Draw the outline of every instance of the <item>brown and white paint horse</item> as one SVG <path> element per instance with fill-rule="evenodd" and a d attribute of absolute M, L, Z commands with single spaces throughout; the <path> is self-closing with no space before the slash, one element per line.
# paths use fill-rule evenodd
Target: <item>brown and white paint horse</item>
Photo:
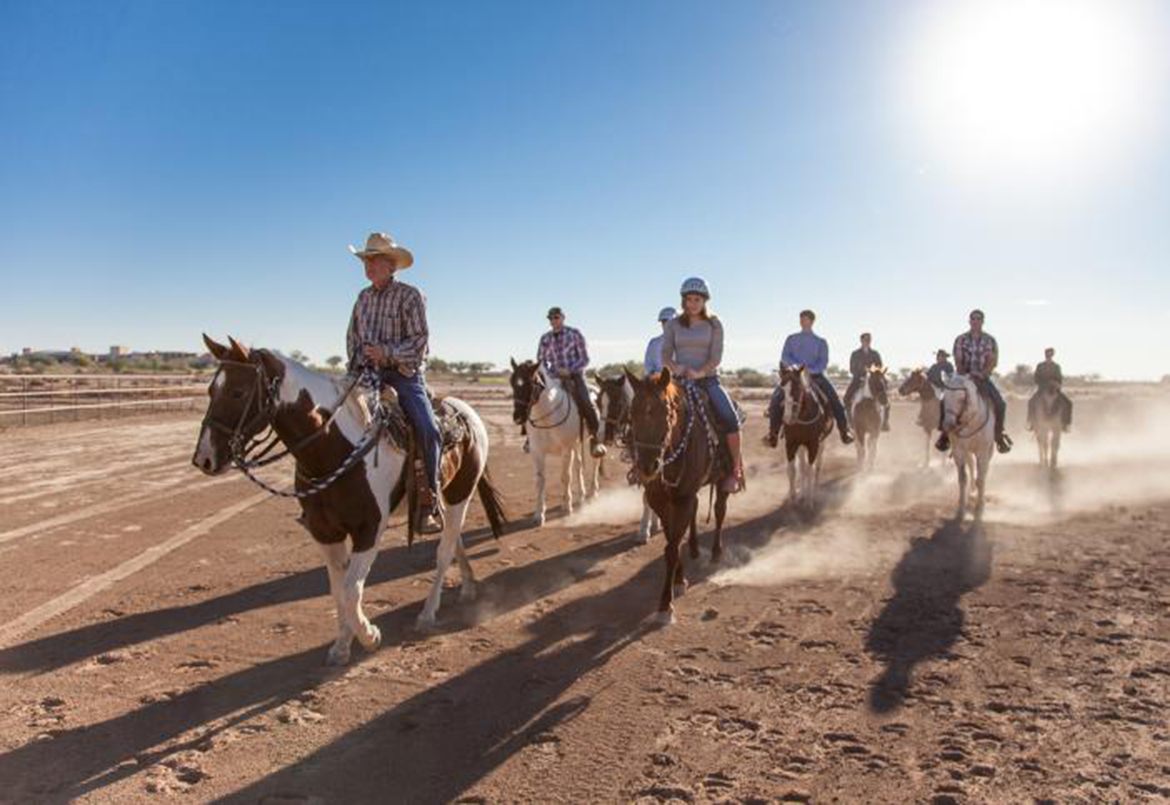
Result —
<path fill-rule="evenodd" d="M 874 366 L 869 368 L 865 381 L 854 402 L 851 414 L 856 444 L 858 467 L 865 470 L 872 470 L 876 460 L 878 441 L 880 437 L 885 410 L 889 405 L 886 368 Z"/>
<path fill-rule="evenodd" d="M 634 469 L 645 488 L 646 499 L 660 519 L 664 529 L 666 574 L 656 619 L 661 623 L 673 623 L 673 598 L 684 595 L 687 587 L 680 547 L 682 539 L 690 527 L 690 554 L 693 559 L 700 556 L 694 526 L 698 504 L 698 493 L 705 485 L 714 484 L 716 525 L 712 545 L 711 561 L 718 562 L 722 555 L 722 533 L 729 493 L 722 489 L 722 482 L 731 468 L 716 472 L 720 464 L 712 451 L 711 438 L 706 423 L 713 421 L 714 413 L 696 411 L 684 388 L 672 382 L 669 368 L 659 374 L 642 380 L 627 371 L 627 379 L 635 393 L 631 402 L 630 443 L 634 461 Z"/>
<path fill-rule="evenodd" d="M 1030 406 L 1034 412 L 1032 425 L 1038 448 L 1040 465 L 1044 468 L 1056 470 L 1063 431 L 1063 410 L 1064 402 L 1061 396 L 1061 386 L 1057 383 L 1049 383 L 1036 391 Z"/>
<path fill-rule="evenodd" d="M 608 446 L 625 442 L 629 427 L 629 413 L 634 394 L 633 386 L 624 374 L 616 378 L 598 378 L 600 388 L 597 397 L 597 402 L 601 423 L 599 438 Z M 659 519 L 650 506 L 645 494 L 643 492 L 643 509 L 637 539 L 638 544 L 647 544 L 651 536 L 662 528 Z"/>
<path fill-rule="evenodd" d="M 546 464 L 548 455 L 560 455 L 565 493 L 565 511 L 572 514 L 575 506 L 572 483 L 576 481 L 581 501 L 593 498 L 599 489 L 600 461 L 592 458 L 582 420 L 572 396 L 557 377 L 530 360 L 519 364 L 512 358 L 512 372 L 509 379 L 513 394 L 513 419 L 516 424 L 526 426 L 536 483 L 536 506 L 534 518 L 538 527 L 544 525 L 547 511 L 546 492 Z M 586 473 L 591 483 L 586 487 Z"/>
<path fill-rule="evenodd" d="M 824 442 L 832 431 L 833 421 L 828 403 L 815 388 L 805 367 L 786 367 L 781 367 L 780 380 L 785 392 L 784 407 L 784 436 L 790 487 L 789 502 L 811 510 L 814 506 L 824 452 Z"/>
<path fill-rule="evenodd" d="M 208 475 L 217 475 L 232 467 L 240 445 L 245 445 L 269 426 L 285 447 L 291 447 L 296 463 L 296 490 L 307 491 L 313 479 L 323 478 L 338 469 L 359 444 L 371 423 L 371 415 L 361 395 L 347 392 L 345 384 L 266 349 L 247 349 L 231 338 L 227 347 L 204 336 L 204 341 L 220 365 L 209 387 L 210 399 L 193 458 L 194 465 Z M 322 552 L 337 610 L 338 634 L 326 657 L 329 664 L 345 664 L 349 659 L 353 637 L 369 652 L 379 646 L 382 634 L 363 613 L 362 601 L 365 581 L 378 553 L 378 544 L 392 513 L 405 496 L 405 454 L 389 440 L 380 438 L 377 446 L 320 493 L 301 498 L 302 522 Z M 498 537 L 506 520 L 497 493 L 485 473 L 488 454 L 488 434 L 481 419 L 465 401 L 446 398 L 467 425 L 465 439 L 445 454 L 442 469 L 443 488 L 441 498 L 446 505 L 445 528 L 440 536 L 436 577 L 417 623 L 424 628 L 434 624 L 445 575 L 454 557 L 458 559 L 462 575 L 461 601 L 475 598 L 476 584 L 460 533 L 472 494 L 478 492 L 494 532 Z"/>
<path fill-rule="evenodd" d="M 924 467 L 930 467 L 934 434 L 939 428 L 941 415 L 940 397 L 923 368 L 919 368 L 912 371 L 898 388 L 899 395 L 906 396 L 917 393 L 920 407 L 917 423 L 924 431 Z"/>

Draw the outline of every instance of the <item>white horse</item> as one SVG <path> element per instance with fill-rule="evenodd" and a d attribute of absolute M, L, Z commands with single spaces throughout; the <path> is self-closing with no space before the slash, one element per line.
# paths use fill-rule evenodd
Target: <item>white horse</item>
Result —
<path fill-rule="evenodd" d="M 593 498 L 599 489 L 600 461 L 592 459 L 583 422 L 572 396 L 557 377 L 532 361 L 519 364 L 511 360 L 513 371 L 509 379 L 513 391 L 514 421 L 526 427 L 535 472 L 537 497 L 534 515 L 537 526 L 543 526 L 546 519 L 546 463 L 548 455 L 559 455 L 562 459 L 562 475 L 565 491 L 565 510 L 571 514 L 574 509 L 573 481 L 576 481 L 581 501 Z M 590 478 L 588 488 L 585 481 L 587 472 Z"/>
<path fill-rule="evenodd" d="M 949 437 L 953 457 L 958 471 L 959 497 L 956 520 L 961 521 L 966 513 L 968 502 L 968 476 L 973 473 L 978 497 L 975 509 L 976 522 L 982 519 L 985 501 L 985 489 L 991 459 L 994 453 L 994 415 L 990 402 L 980 394 L 974 380 L 967 376 L 955 374 L 949 379 L 943 391 L 941 428 Z"/>
<path fill-rule="evenodd" d="M 368 652 L 378 648 L 382 634 L 364 614 L 362 602 L 365 582 L 378 553 L 380 539 L 394 511 L 404 498 L 406 456 L 400 447 L 384 437 L 363 454 L 372 419 L 365 400 L 336 378 L 314 372 L 270 350 L 249 350 L 230 338 L 230 348 L 203 336 L 220 365 L 209 389 L 210 399 L 192 461 L 204 473 L 216 476 L 247 457 L 250 443 L 268 427 L 296 461 L 296 492 L 303 512 L 299 520 L 317 544 L 324 559 L 337 612 L 338 633 L 326 660 L 332 666 L 348 662 L 354 636 Z M 478 492 L 497 537 L 505 520 L 497 493 L 485 474 L 489 439 L 482 420 L 466 402 L 446 397 L 467 428 L 463 439 L 449 450 L 440 502 L 445 505 L 445 527 L 439 537 L 436 576 L 417 623 L 421 629 L 435 624 L 444 578 L 453 558 L 458 559 L 462 577 L 461 601 L 475 599 L 476 583 L 460 534 L 472 494 Z"/>
<path fill-rule="evenodd" d="M 599 439 L 603 444 L 612 445 L 619 441 L 622 431 L 628 427 L 628 417 L 635 390 L 625 374 L 615 378 L 600 378 L 600 388 L 597 399 L 600 420 Z M 637 539 L 638 544 L 647 544 L 651 536 L 661 529 L 660 519 L 649 504 L 645 490 L 643 496 L 643 509 Z"/>

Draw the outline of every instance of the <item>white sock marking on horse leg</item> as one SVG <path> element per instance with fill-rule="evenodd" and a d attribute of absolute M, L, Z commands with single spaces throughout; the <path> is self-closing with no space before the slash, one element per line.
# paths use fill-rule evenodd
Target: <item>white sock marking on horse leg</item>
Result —
<path fill-rule="evenodd" d="M 351 645 L 354 634 L 345 613 L 344 584 L 349 548 L 348 542 L 342 542 L 328 545 L 320 543 L 316 543 L 322 555 L 330 582 L 330 593 L 335 603 L 338 635 L 329 651 L 328 659 L 331 664 L 344 664 L 349 658 Z"/>
<path fill-rule="evenodd" d="M 538 524 L 543 525 L 547 512 L 546 495 L 547 476 L 546 471 L 546 460 L 544 452 L 533 445 L 533 457 L 537 496 L 535 513 L 534 514 Z"/>
<path fill-rule="evenodd" d="M 367 619 L 362 608 L 362 601 L 365 580 L 377 556 L 378 549 L 376 545 L 365 551 L 351 554 L 344 581 L 343 596 L 345 611 L 350 627 L 364 647 L 371 648 L 376 644 L 380 636 L 378 631 Z"/>
<path fill-rule="evenodd" d="M 440 537 L 440 541 L 437 551 L 435 577 L 422 611 L 418 617 L 418 623 L 423 626 L 429 626 L 435 624 L 437 612 L 439 608 L 444 580 L 456 550 L 456 537 L 459 529 L 449 519 Z"/>

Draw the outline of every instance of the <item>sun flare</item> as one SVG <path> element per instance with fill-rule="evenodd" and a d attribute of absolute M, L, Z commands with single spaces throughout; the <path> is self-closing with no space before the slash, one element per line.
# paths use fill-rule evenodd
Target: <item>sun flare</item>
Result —
<path fill-rule="evenodd" d="M 932 157 L 972 177 L 1009 174 L 1015 178 L 1067 177 L 1098 167 L 1110 156 L 1130 147 L 1148 129 L 1155 110 L 1163 101 L 1151 32 L 1155 27 L 1148 6 L 1124 0 L 962 0 L 931 5 L 929 17 L 917 33 L 908 52 L 908 99 Z"/>

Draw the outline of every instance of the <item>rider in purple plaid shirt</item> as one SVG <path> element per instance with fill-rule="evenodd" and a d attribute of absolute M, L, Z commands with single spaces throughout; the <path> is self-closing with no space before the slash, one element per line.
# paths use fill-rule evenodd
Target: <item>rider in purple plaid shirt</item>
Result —
<path fill-rule="evenodd" d="M 548 318 L 552 329 L 543 335 L 539 342 L 536 361 L 541 365 L 558 376 L 573 398 L 591 436 L 591 450 L 594 457 L 604 456 L 607 448 L 598 442 L 599 415 L 586 383 L 584 372 L 589 362 L 584 336 L 576 329 L 564 325 L 564 314 L 560 307 L 553 307 L 548 312 Z"/>
<path fill-rule="evenodd" d="M 969 318 L 970 329 L 956 338 L 953 349 L 957 374 L 970 376 L 979 391 L 991 401 L 994 417 L 994 430 L 997 449 L 1002 454 L 1010 451 L 1013 441 L 1005 434 L 1006 402 L 992 380 L 992 375 L 998 363 L 998 345 L 994 337 L 983 331 L 984 313 L 977 309 L 971 312 Z M 950 439 L 944 431 L 935 446 L 940 452 L 950 449 Z M 940 401 L 941 410 L 940 425 L 945 415 L 945 404 Z"/>

